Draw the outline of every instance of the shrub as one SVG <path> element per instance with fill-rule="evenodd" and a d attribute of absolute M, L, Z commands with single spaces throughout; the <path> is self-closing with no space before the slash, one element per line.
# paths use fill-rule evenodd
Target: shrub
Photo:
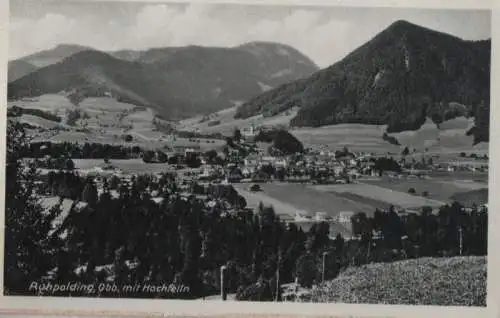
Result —
<path fill-rule="evenodd" d="M 123 138 L 126 142 L 130 142 L 134 140 L 133 139 L 132 135 L 128 134 L 127 134 L 123 136 Z"/>

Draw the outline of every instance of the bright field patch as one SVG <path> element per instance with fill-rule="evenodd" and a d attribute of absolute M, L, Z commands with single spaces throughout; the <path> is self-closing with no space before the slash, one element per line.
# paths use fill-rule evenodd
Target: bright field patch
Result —
<path fill-rule="evenodd" d="M 119 169 L 125 173 L 140 174 L 151 174 L 156 173 L 173 171 L 174 169 L 169 165 L 165 163 L 151 163 L 149 164 L 145 163 L 140 159 L 126 159 L 122 160 L 110 160 L 111 165 Z M 79 169 L 83 172 L 99 172 L 94 168 L 101 168 L 105 166 L 104 160 L 100 159 L 73 159 L 75 164 L 75 168 Z"/>
<path fill-rule="evenodd" d="M 34 98 L 28 99 L 28 98 L 20 100 L 8 102 L 8 107 L 16 106 L 24 108 L 28 108 L 37 109 L 49 112 L 56 114 L 64 114 L 67 110 L 76 108 L 65 96 L 56 94 L 47 94 Z"/>
<path fill-rule="evenodd" d="M 479 189 L 487 187 L 487 183 L 481 183 L 464 180 L 452 180 L 426 179 L 390 180 L 387 178 L 383 178 L 379 180 L 363 180 L 362 183 L 376 186 L 404 193 L 408 193 L 409 188 L 413 188 L 416 192 L 415 196 L 421 195 L 424 191 L 428 191 L 428 198 L 431 199 L 445 202 L 449 202 L 454 194 L 463 191 L 471 189 Z"/>
<path fill-rule="evenodd" d="M 382 139 L 382 136 L 385 130 L 385 126 L 354 124 L 338 124 L 340 125 L 327 126 L 316 128 L 306 128 L 294 129 L 291 131 L 304 145 L 316 147 L 326 146 L 332 149 L 340 149 L 345 146 L 354 151 L 359 151 L 385 154 L 389 152 L 396 153 L 401 153 L 401 147 L 393 145 Z"/>
<path fill-rule="evenodd" d="M 258 126 L 262 125 L 267 126 L 274 126 L 279 125 L 288 126 L 290 121 L 296 114 L 298 110 L 291 110 L 287 112 L 270 117 L 264 117 L 260 115 L 244 119 L 235 119 L 234 116 L 236 112 L 236 107 L 223 110 L 216 113 L 210 114 L 210 119 L 202 122 L 203 116 L 199 116 L 187 119 L 180 122 L 177 128 L 180 130 L 197 131 L 205 133 L 221 133 L 225 135 L 232 135 L 235 128 L 241 129 L 245 127 L 249 127 L 252 125 Z M 218 125 L 211 125 L 217 121 L 220 122 Z"/>
<path fill-rule="evenodd" d="M 60 124 L 54 121 L 49 120 L 36 116 L 24 114 L 19 118 L 17 120 L 21 123 L 26 123 L 30 125 L 46 129 L 51 129 L 60 126 Z"/>
<path fill-rule="evenodd" d="M 473 125 L 475 121 L 471 118 L 460 117 L 455 119 L 444 122 L 439 125 L 439 128 L 428 118 L 424 124 L 419 130 L 413 131 L 406 131 L 398 133 L 393 133 L 389 135 L 396 137 L 401 144 L 409 147 L 410 149 L 415 148 L 421 151 L 423 149 L 428 148 L 430 153 L 457 153 L 463 151 L 473 151 L 480 153 L 487 152 L 488 147 L 488 143 L 481 143 L 473 146 L 473 136 L 467 136 L 466 133 Z"/>
<path fill-rule="evenodd" d="M 352 201 L 338 197 L 332 194 L 319 192 L 297 184 L 287 184 L 267 183 L 260 185 L 263 191 L 261 192 L 252 192 L 248 191 L 249 184 L 233 184 L 237 190 L 247 201 L 247 205 L 252 208 L 257 208 L 261 202 L 266 206 L 272 205 L 277 215 L 291 215 L 293 218 L 296 214 L 313 216 L 318 212 L 325 212 L 330 216 L 336 216 L 342 211 L 364 211 L 369 214 L 374 210 L 372 207 Z M 339 224 L 331 223 L 331 232 L 338 233 L 349 236 L 351 235 L 350 230 Z"/>
<path fill-rule="evenodd" d="M 99 112 L 118 112 L 129 111 L 135 108 L 136 106 L 127 103 L 123 103 L 119 102 L 112 98 L 98 97 L 89 97 L 82 101 L 79 105 L 80 108 L 84 110 Z"/>
<path fill-rule="evenodd" d="M 409 209 L 417 209 L 424 206 L 435 207 L 439 207 L 445 204 L 445 202 L 429 199 L 423 197 L 411 195 L 407 193 L 393 190 L 374 185 L 362 183 L 358 183 L 356 184 L 334 185 L 323 185 L 313 186 L 316 190 L 320 191 L 337 193 L 341 194 L 346 193 L 352 194 L 381 202 L 386 202 L 387 204 Z"/>

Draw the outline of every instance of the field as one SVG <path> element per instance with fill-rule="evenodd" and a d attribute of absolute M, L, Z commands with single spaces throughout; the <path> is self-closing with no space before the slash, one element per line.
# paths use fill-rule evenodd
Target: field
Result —
<path fill-rule="evenodd" d="M 429 118 L 418 131 L 409 131 L 388 134 L 400 142 L 401 146 L 393 145 L 381 138 L 386 129 L 386 125 L 343 124 L 313 128 L 292 128 L 291 132 L 308 147 L 326 147 L 337 149 L 345 146 L 354 151 L 370 152 L 382 154 L 391 153 L 399 154 L 404 147 L 414 148 L 421 152 L 427 149 L 429 153 L 442 155 L 450 154 L 455 155 L 461 152 L 472 152 L 483 155 L 488 152 L 488 143 L 483 143 L 473 146 L 473 138 L 465 135 L 473 124 L 473 119 L 461 117 L 440 124 L 438 128 Z M 261 115 L 245 119 L 233 119 L 237 108 L 234 107 L 211 114 L 203 121 L 203 115 L 187 119 L 180 122 L 178 128 L 188 130 L 211 133 L 218 132 L 227 135 L 231 135 L 236 127 L 241 128 L 253 125 L 257 126 L 261 125 L 270 126 L 288 126 L 289 122 L 297 113 L 298 109 L 293 109 L 288 113 L 284 113 L 265 118 Z M 208 123 L 216 121 L 221 122 L 215 126 Z"/>
<path fill-rule="evenodd" d="M 454 257 L 452 258 L 422 258 L 389 263 L 376 263 L 348 269 L 335 279 L 311 291 L 312 302 L 380 304 L 409 305 L 469 306 L 486 306 L 487 257 Z"/>
<path fill-rule="evenodd" d="M 461 192 L 454 195 L 453 198 L 454 199 L 460 203 L 467 206 L 471 206 L 474 202 L 477 206 L 478 205 L 482 203 L 488 203 L 489 193 L 488 189 L 483 189 L 467 191 L 465 192 Z"/>
<path fill-rule="evenodd" d="M 138 174 L 144 174 L 166 172 L 173 171 L 173 169 L 170 165 L 166 164 L 158 163 L 145 163 L 140 159 L 130 159 L 126 160 L 110 160 L 111 165 L 119 169 L 125 173 Z M 99 169 L 105 166 L 104 160 L 100 159 L 73 159 L 75 164 L 75 168 L 84 171 L 89 172 L 96 171 L 94 172 L 100 171 Z"/>
<path fill-rule="evenodd" d="M 59 123 L 36 116 L 32 115 L 24 114 L 20 117 L 19 122 L 28 124 L 37 127 L 47 128 L 49 129 L 54 128 L 59 126 Z"/>
<path fill-rule="evenodd" d="M 70 131 L 33 132 L 34 141 L 72 142 L 81 143 L 85 142 L 104 143 L 116 145 L 140 146 L 146 149 L 165 149 L 165 146 L 174 147 L 178 146 L 199 148 L 203 151 L 211 149 L 219 149 L 224 146 L 224 141 L 215 139 L 203 139 L 191 140 L 184 138 L 174 138 L 157 130 L 154 124 L 155 114 L 151 109 L 141 108 L 130 104 L 118 102 L 111 98 L 87 98 L 77 106 L 70 103 L 64 96 L 52 94 L 38 97 L 34 99 L 21 100 L 7 103 L 9 107 L 15 106 L 42 110 L 63 117 L 63 123 L 60 124 L 30 115 L 23 115 L 20 120 L 45 129 L 50 129 L 60 126 Z M 78 109 L 88 117 L 77 120 L 75 126 L 70 126 L 66 124 L 67 111 Z M 127 134 L 131 135 L 133 139 L 131 142 L 125 142 L 123 136 Z"/>
<path fill-rule="evenodd" d="M 261 202 L 266 206 L 273 206 L 277 215 L 288 215 L 293 217 L 297 214 L 312 216 L 317 212 L 326 212 L 331 216 L 337 215 L 339 211 L 343 210 L 332 209 L 331 204 L 336 202 L 341 204 L 346 209 L 352 208 L 356 206 L 365 208 L 369 207 L 357 205 L 355 202 L 348 202 L 342 199 L 338 200 L 333 196 L 325 196 L 319 201 L 314 201 L 310 200 L 311 193 L 299 196 L 301 186 L 290 184 L 261 184 L 262 192 L 251 192 L 247 190 L 248 184 L 235 184 L 235 187 L 240 194 L 245 197 L 248 207 L 256 209 Z M 330 228 L 331 234 L 338 233 L 350 237 L 351 233 L 350 230 L 339 224 L 331 223 Z M 302 221 L 297 223 L 305 232 L 314 224 L 310 221 Z M 291 199 L 292 196 L 286 193 L 291 193 L 297 197 Z M 314 194 L 321 196 L 321 193 Z"/>
<path fill-rule="evenodd" d="M 438 178 L 426 179 L 393 180 L 388 178 L 381 178 L 378 180 L 363 180 L 362 183 L 388 189 L 406 194 L 410 188 L 414 188 L 416 192 L 416 195 L 420 195 L 425 191 L 429 192 L 428 198 L 439 201 L 448 202 L 453 195 L 461 192 L 486 188 L 488 187 L 488 183 L 476 182 L 472 180 L 462 180 L 458 179 L 454 180 L 449 180 Z"/>
<path fill-rule="evenodd" d="M 251 125 L 260 126 L 258 125 L 270 126 L 283 125 L 288 126 L 289 122 L 296 114 L 297 110 L 293 109 L 288 113 L 279 114 L 271 117 L 264 117 L 261 115 L 255 116 L 245 119 L 234 119 L 234 115 L 236 112 L 236 107 L 226 109 L 209 115 L 210 119 L 202 122 L 203 116 L 198 116 L 181 121 L 177 127 L 180 130 L 196 131 L 206 133 L 221 133 L 225 135 L 232 135 L 235 128 L 239 128 L 250 127 Z M 212 126 L 209 123 L 215 121 L 220 121 L 220 124 Z"/>
<path fill-rule="evenodd" d="M 381 154 L 399 154 L 405 146 L 417 149 L 417 154 L 427 149 L 429 153 L 442 156 L 439 160 L 444 162 L 457 160 L 459 152 L 474 153 L 481 155 L 488 153 L 488 143 L 483 143 L 473 146 L 472 137 L 464 135 L 473 123 L 472 119 L 458 118 L 441 123 L 439 128 L 429 119 L 419 130 L 388 134 L 399 139 L 401 146 L 393 145 L 381 138 L 387 126 L 382 125 L 344 124 L 314 128 L 294 128 L 290 131 L 308 147 L 327 147 L 331 149 L 339 149 L 345 146 L 354 151 L 369 152 Z M 153 123 L 155 114 L 152 110 L 118 102 L 111 98 L 87 98 L 77 106 L 72 105 L 63 95 L 50 94 L 41 96 L 35 99 L 9 102 L 9 106 L 16 105 L 21 107 L 34 108 L 51 112 L 64 118 L 68 110 L 80 109 L 90 117 L 77 121 L 77 126 L 89 128 L 90 132 L 75 135 L 71 132 L 60 132 L 58 137 L 53 137 L 53 141 L 79 141 L 84 140 L 98 142 L 120 143 L 124 134 L 129 134 L 134 138 L 134 142 L 142 144 L 146 148 L 161 148 L 167 142 L 171 142 L 171 137 L 157 130 Z M 289 122 L 297 113 L 298 108 L 270 117 L 260 115 L 245 119 L 234 119 L 237 106 L 204 116 L 197 116 L 180 121 L 177 125 L 177 129 L 206 133 L 220 133 L 231 136 L 235 128 L 243 128 L 251 126 L 288 126 Z M 26 117 L 22 121 L 31 122 L 46 128 L 53 128 L 54 123 Z M 218 148 L 223 145 L 204 145 L 200 142 L 202 149 Z M 178 144 L 186 146 L 186 141 L 179 140 Z M 235 101 L 235 105 L 241 103 Z"/>
<path fill-rule="evenodd" d="M 36 98 L 19 100 L 8 102 L 8 107 L 15 106 L 26 108 L 33 108 L 49 112 L 56 114 L 64 114 L 68 110 L 74 109 L 75 107 L 68 99 L 61 95 L 51 94 L 46 94 Z"/>
<path fill-rule="evenodd" d="M 339 124 L 341 125 L 327 126 L 316 128 L 298 128 L 291 131 L 302 143 L 308 146 L 319 147 L 327 147 L 331 149 L 340 149 L 345 146 L 354 151 L 361 151 L 379 153 L 385 153 L 389 152 L 398 153 L 401 151 L 399 146 L 395 146 L 383 140 L 382 137 L 385 127 L 383 126 L 355 124 Z"/>
<path fill-rule="evenodd" d="M 488 143 L 483 143 L 473 146 L 473 136 L 466 136 L 466 132 L 473 126 L 473 119 L 461 117 L 441 123 L 438 128 L 429 118 L 419 130 L 388 134 L 398 140 L 401 146 L 393 145 L 381 138 L 386 129 L 386 125 L 343 124 L 313 128 L 294 128 L 290 131 L 308 147 L 326 147 L 337 149 L 345 146 L 355 151 L 382 153 L 400 153 L 403 147 L 407 146 L 411 149 L 415 148 L 419 153 L 427 149 L 429 153 L 438 154 L 451 154 L 455 155 L 461 152 L 474 152 L 482 155 L 488 152 Z M 281 125 L 288 126 L 289 122 L 297 113 L 298 109 L 293 109 L 288 113 L 284 113 L 265 118 L 261 115 L 245 119 L 234 119 L 236 106 L 210 115 L 208 120 L 202 121 L 203 116 L 194 117 L 180 122 L 179 128 L 213 133 L 218 132 L 228 135 L 232 133 L 235 127 L 241 128 L 243 127 L 264 125 L 268 126 Z M 219 121 L 219 124 L 211 126 L 209 122 Z"/>
<path fill-rule="evenodd" d="M 278 214 L 293 215 L 297 214 L 313 216 L 318 212 L 324 212 L 333 217 L 343 211 L 348 212 L 364 212 L 370 217 L 376 209 L 386 209 L 391 205 L 410 210 L 419 210 L 425 206 L 437 208 L 456 200 L 469 206 L 474 200 L 478 204 L 487 202 L 488 194 L 488 184 L 482 180 L 473 181 L 469 172 L 469 180 L 464 172 L 461 179 L 453 179 L 451 175 L 445 175 L 428 179 L 390 180 L 384 177 L 367 179 L 351 184 L 319 185 L 310 185 L 294 183 L 261 183 L 262 192 L 252 192 L 248 190 L 249 184 L 235 184 L 236 190 L 246 198 L 249 207 L 256 208 L 261 201 L 266 205 L 272 205 Z M 409 188 L 415 188 L 417 194 L 408 194 Z M 428 191 L 428 197 L 421 196 L 423 191 Z"/>
<path fill-rule="evenodd" d="M 305 128 L 295 129 L 292 131 L 295 136 L 305 144 L 309 146 L 327 146 L 334 149 L 338 149 L 345 146 L 354 151 L 358 151 L 378 153 L 392 153 L 399 154 L 405 145 L 411 149 L 415 148 L 420 153 L 427 148 L 428 153 L 442 155 L 450 154 L 455 155 L 461 152 L 481 154 L 482 155 L 488 153 L 488 144 L 483 142 L 473 147 L 473 140 L 471 136 L 466 136 L 466 132 L 472 123 L 472 119 L 458 118 L 441 124 L 439 129 L 428 119 L 426 123 L 417 131 L 409 131 L 389 134 L 398 140 L 401 146 L 393 145 L 381 138 L 386 129 L 386 125 L 342 124 L 317 128 Z"/>
<path fill-rule="evenodd" d="M 445 204 L 445 202 L 413 195 L 409 194 L 405 192 L 397 191 L 379 186 L 363 183 L 359 183 L 355 184 L 335 185 L 322 185 L 314 186 L 315 190 L 322 191 L 329 193 L 334 193 L 340 196 L 344 194 L 353 195 L 360 197 L 364 197 L 370 200 L 374 200 L 378 202 L 385 202 L 389 205 L 397 206 L 408 209 L 418 209 L 424 206 L 439 207 Z"/>
<path fill-rule="evenodd" d="M 283 202 L 287 202 L 287 205 L 295 207 L 295 210 L 307 215 L 313 216 L 318 212 L 325 212 L 333 217 L 341 211 L 350 211 L 354 212 L 363 211 L 369 213 L 372 208 L 372 206 L 345 199 L 333 194 L 316 190 L 307 185 L 291 183 L 266 183 L 261 185 L 262 193 L 253 195 L 264 197 L 269 197 L 273 199 L 268 202 L 278 201 Z M 235 184 L 238 190 L 245 186 L 244 184 Z"/>

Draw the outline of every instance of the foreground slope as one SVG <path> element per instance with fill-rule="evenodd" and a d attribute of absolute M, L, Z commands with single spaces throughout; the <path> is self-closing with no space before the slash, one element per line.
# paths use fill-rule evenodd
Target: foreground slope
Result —
<path fill-rule="evenodd" d="M 388 133 L 419 129 L 428 116 L 436 123 L 458 116 L 471 116 L 475 118 L 477 128 L 472 130 L 477 142 L 488 140 L 489 113 L 490 65 L 490 41 L 465 41 L 456 37 L 421 27 L 405 21 L 397 21 L 366 43 L 337 63 L 306 78 L 279 87 L 263 94 L 242 105 L 235 116 L 242 119 L 261 113 L 271 115 L 292 107 L 301 107 L 297 115 L 290 123 L 295 126 L 321 126 L 341 123 L 386 124 Z"/>
<path fill-rule="evenodd" d="M 308 58 L 289 46 L 273 43 L 264 43 L 256 42 L 233 48 L 220 48 L 193 46 L 174 48 L 161 48 L 144 51 L 123 51 L 108 53 L 92 50 L 84 50 L 64 58 L 58 62 L 42 68 L 12 82 L 9 86 L 9 98 L 14 99 L 64 92 L 77 91 L 85 97 L 94 96 L 111 95 L 123 101 L 153 108 L 162 116 L 169 119 L 178 119 L 202 113 L 208 113 L 233 106 L 239 102 L 245 101 L 279 85 L 311 74 L 318 69 Z M 62 52 L 41 52 L 36 58 L 61 56 Z"/>
<path fill-rule="evenodd" d="M 311 295 L 314 302 L 328 302 L 351 303 L 408 305 L 472 306 L 486 306 L 487 257 L 454 257 L 452 258 L 424 258 L 401 261 L 390 263 L 376 263 L 348 269 L 333 280 L 328 282 L 323 286 L 313 290 Z"/>

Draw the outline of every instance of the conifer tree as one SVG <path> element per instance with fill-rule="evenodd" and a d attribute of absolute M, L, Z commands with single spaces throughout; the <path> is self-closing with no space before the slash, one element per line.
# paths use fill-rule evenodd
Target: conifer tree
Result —
<path fill-rule="evenodd" d="M 36 190 L 35 180 L 38 176 L 36 168 L 32 166 L 26 170 L 21 160 L 21 153 L 28 143 L 24 130 L 20 124 L 9 122 L 7 132 L 6 182 L 5 227 L 4 281 L 4 294 L 16 294 L 27 290 L 31 282 L 41 280 L 53 267 L 54 246 L 50 234 L 53 220 L 57 217 L 56 213 L 45 213 L 40 203 Z"/>

